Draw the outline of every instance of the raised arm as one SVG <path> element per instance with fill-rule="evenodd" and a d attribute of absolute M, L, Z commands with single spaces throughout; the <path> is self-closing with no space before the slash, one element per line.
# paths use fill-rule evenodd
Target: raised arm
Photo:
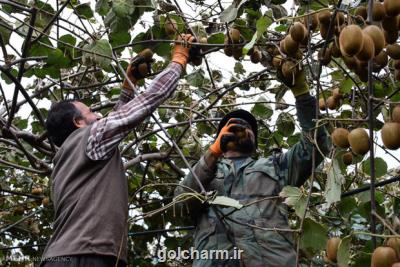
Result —
<path fill-rule="evenodd" d="M 93 160 L 101 160 L 106 159 L 112 155 L 120 142 L 130 131 L 156 110 L 157 107 L 167 99 L 176 88 L 182 71 L 186 64 L 189 56 L 189 48 L 178 44 L 175 45 L 171 64 L 155 78 L 146 91 L 121 106 L 116 106 L 117 110 L 112 112 L 106 117 L 94 123 L 91 127 L 90 134 L 87 145 L 87 156 Z M 186 41 L 191 41 L 193 37 L 189 35 L 185 35 Z"/>

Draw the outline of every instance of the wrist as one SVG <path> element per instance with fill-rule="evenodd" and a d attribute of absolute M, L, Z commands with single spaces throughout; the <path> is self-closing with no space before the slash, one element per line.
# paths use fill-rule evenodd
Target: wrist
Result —
<path fill-rule="evenodd" d="M 212 154 L 214 157 L 218 158 L 222 156 L 222 152 L 218 147 L 217 148 L 215 144 L 214 144 L 210 146 L 208 150 L 208 154 Z"/>

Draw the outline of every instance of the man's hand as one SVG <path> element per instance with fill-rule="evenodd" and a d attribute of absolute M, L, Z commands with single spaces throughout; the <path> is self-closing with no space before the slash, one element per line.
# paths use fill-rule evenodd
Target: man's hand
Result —
<path fill-rule="evenodd" d="M 152 56 L 153 58 L 153 52 L 149 49 L 145 49 L 138 54 L 138 55 L 133 58 L 132 59 L 126 71 L 127 76 L 129 80 L 130 80 L 132 84 L 136 85 L 137 81 L 146 77 L 150 72 L 151 68 L 151 64 L 153 61 Z M 123 88 L 130 90 L 134 90 L 133 89 L 127 79 L 124 79 L 123 86 Z"/>
<path fill-rule="evenodd" d="M 195 38 L 190 34 L 182 34 L 177 36 L 177 41 L 182 41 L 185 43 L 181 44 L 178 43 L 174 45 L 172 56 L 172 60 L 171 61 L 181 64 L 184 69 L 189 59 L 190 42 L 191 44 Z"/>
<path fill-rule="evenodd" d="M 236 119 L 232 118 L 231 118 L 221 130 L 219 134 L 214 143 L 210 146 L 209 150 L 214 156 L 219 157 L 223 154 L 223 152 L 221 148 L 221 141 L 223 137 L 226 138 L 230 136 L 234 137 L 235 134 L 233 133 L 231 128 L 235 129 L 236 128 L 238 127 L 238 124 L 234 123 L 230 124 L 231 121 Z"/>

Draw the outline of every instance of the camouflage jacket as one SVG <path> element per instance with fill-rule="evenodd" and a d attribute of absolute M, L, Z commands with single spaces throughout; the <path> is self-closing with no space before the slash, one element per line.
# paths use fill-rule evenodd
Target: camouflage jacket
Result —
<path fill-rule="evenodd" d="M 307 94 L 296 98 L 296 105 L 298 117 L 302 131 L 302 139 L 285 153 L 275 154 L 267 158 L 253 159 L 249 157 L 236 167 L 233 160 L 224 158 L 219 161 L 215 169 L 208 168 L 203 156 L 193 168 L 207 191 L 216 191 L 217 195 L 230 197 L 237 200 L 244 206 L 240 209 L 236 210 L 230 207 L 202 205 L 198 200 L 185 201 L 186 207 L 180 206 L 185 210 L 189 210 L 196 221 L 197 226 L 194 235 L 194 248 L 200 252 L 204 250 L 228 250 L 231 257 L 239 249 L 243 250 L 240 260 L 214 260 L 194 259 L 193 267 L 221 266 L 280 267 L 295 267 L 296 255 L 291 232 L 271 231 L 256 228 L 272 228 L 289 229 L 287 214 L 287 208 L 277 196 L 285 185 L 301 186 L 311 174 L 312 164 L 312 146 L 310 131 L 315 126 L 312 120 L 315 116 L 315 98 Z M 321 150 L 325 153 L 331 144 L 324 128 L 317 130 L 317 141 Z M 200 192 L 199 187 L 192 175 L 188 174 L 183 181 L 182 184 Z M 186 190 L 182 187 L 177 187 L 174 195 L 179 195 Z M 323 158 L 318 152 L 316 164 L 319 165 Z"/>

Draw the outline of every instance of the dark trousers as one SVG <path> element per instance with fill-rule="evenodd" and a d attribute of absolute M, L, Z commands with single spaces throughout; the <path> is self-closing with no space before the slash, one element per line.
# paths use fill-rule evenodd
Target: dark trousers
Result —
<path fill-rule="evenodd" d="M 117 259 L 113 256 L 91 255 L 74 255 L 72 256 L 67 256 L 57 257 L 47 261 L 41 263 L 40 267 L 116 267 L 114 266 L 121 267 L 126 267 L 125 263 L 120 260 L 116 266 Z"/>

